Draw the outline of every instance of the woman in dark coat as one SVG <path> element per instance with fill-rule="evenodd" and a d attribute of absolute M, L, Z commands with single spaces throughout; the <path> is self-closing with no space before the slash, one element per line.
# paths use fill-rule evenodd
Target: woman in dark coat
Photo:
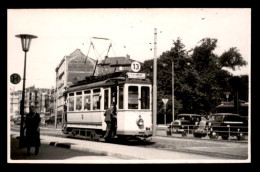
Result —
<path fill-rule="evenodd" d="M 27 154 L 30 155 L 30 149 L 31 147 L 35 147 L 35 155 L 37 155 L 39 151 L 40 143 L 40 131 L 39 127 L 40 121 L 40 116 L 37 112 L 36 114 L 35 108 L 34 106 L 30 106 L 30 111 L 28 115 L 27 114 L 25 122 L 26 136 L 26 140 Z"/>

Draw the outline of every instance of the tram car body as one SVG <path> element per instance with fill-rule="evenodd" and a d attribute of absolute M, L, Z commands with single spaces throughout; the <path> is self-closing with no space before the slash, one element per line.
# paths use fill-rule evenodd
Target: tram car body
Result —
<path fill-rule="evenodd" d="M 104 76 L 98 79 L 93 77 L 88 79 L 88 81 L 81 81 L 67 88 L 64 94 L 66 102 L 65 107 L 66 111 L 64 117 L 65 124 L 62 132 L 69 135 L 85 137 L 89 137 L 92 139 L 98 139 L 104 136 L 106 130 L 106 126 L 104 113 L 109 108 L 112 103 L 116 104 L 115 108 L 117 120 L 117 126 L 116 131 L 113 136 L 120 138 L 126 138 L 133 137 L 146 139 L 152 136 L 152 112 L 151 110 L 152 106 L 151 101 L 152 90 L 151 81 L 145 77 L 145 73 L 134 73 L 118 72 L 113 74 Z"/>

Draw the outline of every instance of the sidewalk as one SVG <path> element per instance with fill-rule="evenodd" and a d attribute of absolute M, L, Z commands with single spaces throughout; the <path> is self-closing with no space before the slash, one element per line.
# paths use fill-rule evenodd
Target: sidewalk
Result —
<path fill-rule="evenodd" d="M 71 139 L 54 137 L 46 136 L 41 136 L 41 143 L 46 146 L 40 148 L 40 153 L 44 151 L 51 151 L 55 153 L 57 149 L 53 150 L 53 149 L 59 147 L 63 147 L 60 149 L 65 149 L 65 148 L 73 150 L 78 150 L 78 152 L 88 152 L 94 154 L 92 155 L 97 155 L 110 156 L 118 159 L 125 160 L 133 162 L 139 161 L 143 162 L 156 163 L 180 163 L 187 162 L 204 163 L 226 162 L 229 158 L 224 157 L 220 158 L 219 157 L 205 154 L 195 154 L 190 152 L 178 151 L 170 151 L 154 149 L 132 146 L 115 144 L 107 143 L 96 142 L 83 140 Z M 19 157 L 24 156 L 26 150 L 22 151 L 16 147 L 12 143 L 11 148 L 12 151 L 11 156 Z M 34 156 L 29 157 L 25 157 L 25 159 L 36 159 L 40 156 Z M 13 135 L 11 141 L 17 141 L 16 136 L 18 135 Z M 54 155 L 53 157 L 44 157 L 50 160 L 56 159 Z M 237 158 L 233 157 L 233 161 L 239 161 Z M 61 153 L 65 157 L 62 159 L 66 159 L 66 155 Z M 59 154 L 58 152 L 55 154 Z M 115 162 L 119 162 L 118 160 Z M 34 151 L 34 149 L 31 150 Z"/>

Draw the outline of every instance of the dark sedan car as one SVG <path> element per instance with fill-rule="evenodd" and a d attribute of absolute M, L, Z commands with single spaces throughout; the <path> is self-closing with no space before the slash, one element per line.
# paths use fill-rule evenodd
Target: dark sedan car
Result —
<path fill-rule="evenodd" d="M 215 113 L 217 114 L 210 115 L 208 122 L 209 137 L 212 139 L 216 138 L 221 135 L 222 139 L 226 140 L 231 136 L 235 136 L 239 139 L 237 140 L 243 140 L 248 133 L 248 123 L 247 119 L 244 118 L 237 114 L 227 113 Z"/>
<path fill-rule="evenodd" d="M 183 135 L 181 136 L 185 136 L 189 133 L 192 133 L 192 131 L 197 124 L 198 124 L 201 119 L 201 116 L 197 114 L 179 114 L 178 116 L 177 114 L 177 119 L 171 123 L 168 127 L 166 131 L 167 135 L 171 135 L 172 133 L 181 134 Z"/>

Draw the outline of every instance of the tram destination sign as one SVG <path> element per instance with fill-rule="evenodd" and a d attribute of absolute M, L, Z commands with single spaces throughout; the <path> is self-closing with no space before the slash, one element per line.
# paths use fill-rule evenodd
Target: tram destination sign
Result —
<path fill-rule="evenodd" d="M 146 77 L 145 73 L 139 73 L 127 72 L 128 79 L 129 78 L 141 79 L 145 79 Z"/>

